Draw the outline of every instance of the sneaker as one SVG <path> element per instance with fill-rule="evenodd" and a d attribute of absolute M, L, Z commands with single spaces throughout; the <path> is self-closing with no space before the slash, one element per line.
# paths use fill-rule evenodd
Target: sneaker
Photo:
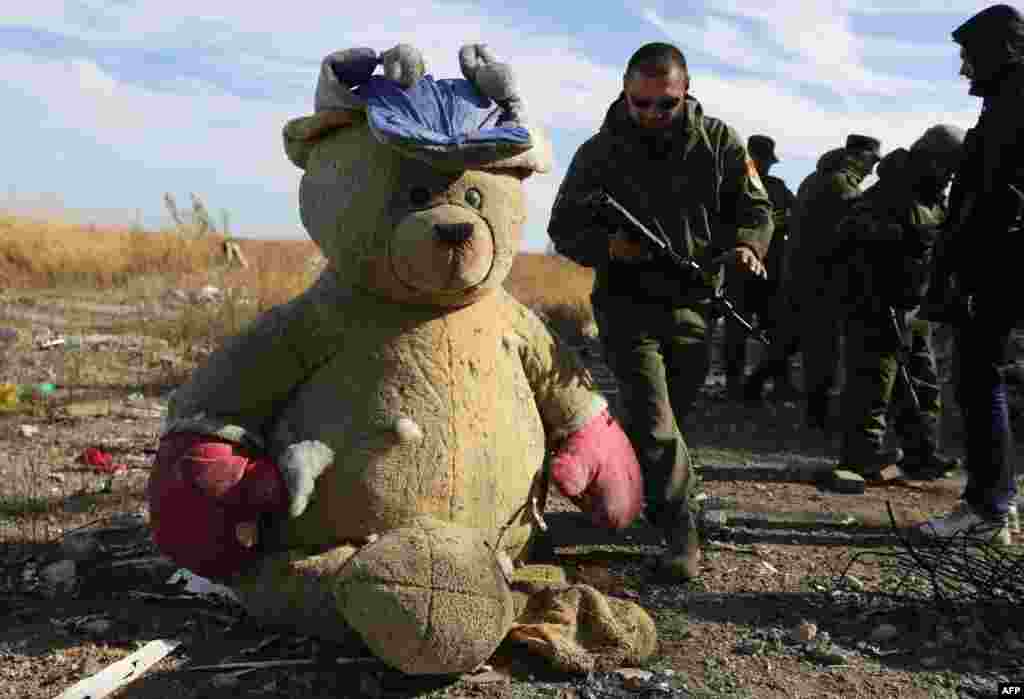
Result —
<path fill-rule="evenodd" d="M 980 538 L 990 538 L 992 543 L 998 545 L 1009 545 L 1011 540 L 1009 527 L 1006 520 L 1001 518 L 995 519 L 985 518 L 973 508 L 969 503 L 963 502 L 954 509 L 950 514 L 930 519 L 916 527 L 917 533 L 929 538 L 941 538 L 952 537 L 959 534 Z"/>

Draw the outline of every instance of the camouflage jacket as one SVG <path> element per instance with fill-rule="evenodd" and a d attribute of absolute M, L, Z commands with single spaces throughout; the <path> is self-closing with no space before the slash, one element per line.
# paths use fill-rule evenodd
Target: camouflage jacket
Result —
<path fill-rule="evenodd" d="M 944 204 L 940 201 L 927 201 L 914 191 L 912 177 L 905 165 L 907 152 L 901 149 L 887 156 L 885 160 L 894 163 L 884 170 L 880 167 L 880 179 L 857 200 L 849 213 L 838 225 L 836 246 L 829 262 L 835 273 L 834 279 L 836 296 L 850 315 L 862 317 L 887 312 L 889 306 L 908 311 L 920 304 L 928 285 L 935 242 L 946 215 Z"/>
<path fill-rule="evenodd" d="M 664 230 L 676 252 L 705 264 L 715 255 L 739 245 L 748 247 L 764 260 L 772 237 L 771 202 L 738 134 L 720 120 L 704 115 L 699 102 L 687 96 L 685 116 L 669 139 L 658 139 L 633 124 L 622 96 L 610 106 L 601 130 L 578 148 L 559 190 L 547 229 L 557 251 L 582 265 L 595 268 L 594 303 L 610 295 L 678 307 L 706 299 L 711 290 L 702 284 L 684 285 L 678 272 L 665 261 L 625 262 L 608 260 L 608 238 L 614 229 L 582 200 L 590 193 L 603 187 L 652 230 Z"/>
<path fill-rule="evenodd" d="M 861 195 L 860 185 L 866 175 L 841 148 L 827 153 L 819 159 L 816 171 L 804 179 L 798 189 L 795 210 L 791 225 L 792 234 L 789 243 L 788 284 L 791 294 L 798 297 L 805 295 L 816 296 L 827 294 L 832 273 L 829 264 L 837 244 L 836 228 L 840 220 L 849 212 L 852 205 Z"/>

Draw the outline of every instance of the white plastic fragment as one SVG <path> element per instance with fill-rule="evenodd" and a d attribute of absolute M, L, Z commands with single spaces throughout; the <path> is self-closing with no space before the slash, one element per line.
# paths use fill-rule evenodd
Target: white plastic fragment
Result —
<path fill-rule="evenodd" d="M 180 568 L 167 580 L 167 584 L 177 584 L 183 581 L 187 582 L 182 591 L 197 595 L 219 597 L 237 603 L 241 603 L 235 592 L 226 586 L 215 583 L 208 579 L 197 575 L 185 568 Z"/>
<path fill-rule="evenodd" d="M 60 694 L 56 699 L 103 699 L 121 687 L 139 678 L 145 671 L 171 653 L 180 645 L 182 641 L 158 639 L 150 642 L 137 651 L 105 668 L 99 672 L 80 681 Z"/>

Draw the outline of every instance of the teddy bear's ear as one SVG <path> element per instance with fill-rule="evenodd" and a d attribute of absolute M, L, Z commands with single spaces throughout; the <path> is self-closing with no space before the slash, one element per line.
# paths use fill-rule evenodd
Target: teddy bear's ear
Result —
<path fill-rule="evenodd" d="M 338 128 L 350 127 L 366 119 L 362 112 L 347 110 L 330 110 L 319 112 L 310 116 L 301 117 L 288 121 L 283 129 L 284 149 L 289 160 L 299 168 L 305 169 L 309 155 L 316 143 L 326 134 Z"/>

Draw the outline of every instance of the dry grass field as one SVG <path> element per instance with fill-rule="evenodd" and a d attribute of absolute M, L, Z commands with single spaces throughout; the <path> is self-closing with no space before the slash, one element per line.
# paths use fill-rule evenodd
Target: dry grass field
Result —
<path fill-rule="evenodd" d="M 233 607 L 186 594 L 166 582 L 175 567 L 156 553 L 147 535 L 144 492 L 166 397 L 218 344 L 260 312 L 297 295 L 317 277 L 316 248 L 309 240 L 275 241 L 237 239 L 249 268 L 227 267 L 221 236 L 185 237 L 174 231 L 131 231 L 0 216 L 0 615 L 9 621 L 0 626 L 0 696 L 49 699 L 156 638 L 179 638 L 184 646 L 115 696 L 151 699 L 235 696 L 326 697 L 627 697 L 982 697 L 994 678 L 1020 673 L 1024 619 L 948 618 L 927 609 L 893 610 L 838 605 L 833 575 L 851 561 L 847 547 L 774 542 L 745 546 L 709 541 L 702 582 L 691 586 L 663 586 L 648 581 L 642 559 L 651 547 L 651 531 L 641 524 L 608 546 L 557 548 L 570 578 L 640 602 L 656 620 L 662 645 L 646 676 L 627 688 L 613 678 L 559 678 L 501 648 L 490 677 L 415 683 L 379 668 L 339 670 L 327 645 L 254 627 Z M 724 401 L 717 376 L 710 380 L 687 436 L 697 463 L 744 464 L 795 458 L 827 464 L 833 447 L 803 433 L 798 405 L 749 408 Z M 708 481 L 702 485 L 709 497 L 736 498 L 764 508 L 883 512 L 888 500 L 917 515 L 949 508 L 958 498 L 955 481 L 932 488 L 878 488 L 860 496 L 836 496 L 805 484 Z M 591 323 L 590 272 L 558 257 L 523 253 L 516 261 L 505 287 L 575 343 Z M 309 666 L 262 669 L 245 676 L 189 671 L 198 664 L 245 660 L 310 660 Z M 790 637 L 803 621 L 814 622 L 843 652 L 826 657 Z M 856 574 L 869 587 L 887 584 L 885 575 L 867 565 Z M 554 497 L 552 520 L 574 514 L 566 501 Z M 888 622 L 898 633 L 876 643 L 871 635 Z M 16 402 L 4 406 L 4 384 L 22 388 Z M 210 285 L 220 290 L 212 299 L 198 293 Z M 37 387 L 50 383 L 54 390 L 44 395 Z"/>

